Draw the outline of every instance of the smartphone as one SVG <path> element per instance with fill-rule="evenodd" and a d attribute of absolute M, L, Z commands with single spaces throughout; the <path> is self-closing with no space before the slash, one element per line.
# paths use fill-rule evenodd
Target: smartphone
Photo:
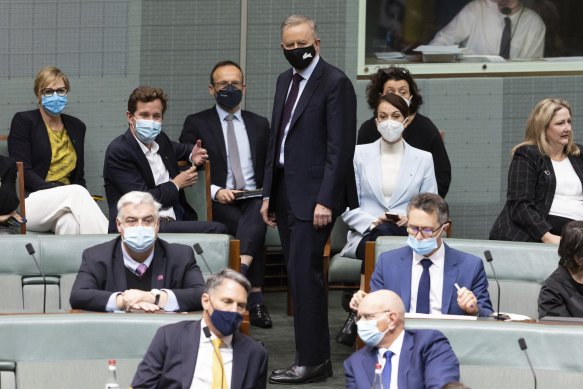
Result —
<path fill-rule="evenodd" d="M 27 221 L 27 219 L 21 216 L 21 217 L 23 221 L 21 222 L 20 222 L 15 218 L 11 216 L 11 217 L 6 220 L 5 223 L 6 224 L 15 227 L 19 227 L 26 223 Z"/>
<path fill-rule="evenodd" d="M 390 222 L 397 223 L 400 219 L 398 215 L 397 214 L 393 214 L 386 212 L 385 211 L 385 215 L 388 221 Z"/>

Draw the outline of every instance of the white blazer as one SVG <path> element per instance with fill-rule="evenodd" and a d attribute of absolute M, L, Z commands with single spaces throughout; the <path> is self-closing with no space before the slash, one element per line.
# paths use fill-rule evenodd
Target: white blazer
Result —
<path fill-rule="evenodd" d="M 356 249 L 364 234 L 370 230 L 371 223 L 386 212 L 402 215 L 406 214 L 406 208 L 411 198 L 420 193 L 426 192 L 437 193 L 437 187 L 432 156 L 431 153 L 412 147 L 404 141 L 404 153 L 394 191 L 390 199 L 386 200 L 382 190 L 381 161 L 380 151 L 382 138 L 373 143 L 356 146 L 353 160 L 359 203 L 359 207 L 345 212 L 341 216 L 349 228 L 346 245 L 340 254 L 349 257 L 355 257 Z"/>

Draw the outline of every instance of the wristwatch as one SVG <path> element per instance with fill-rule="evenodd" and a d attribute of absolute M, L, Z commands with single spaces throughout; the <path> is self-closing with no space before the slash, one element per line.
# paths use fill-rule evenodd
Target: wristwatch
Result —
<path fill-rule="evenodd" d="M 159 289 L 152 289 L 150 292 L 155 298 L 154 304 L 156 305 L 160 304 L 159 303 L 161 292 Z"/>

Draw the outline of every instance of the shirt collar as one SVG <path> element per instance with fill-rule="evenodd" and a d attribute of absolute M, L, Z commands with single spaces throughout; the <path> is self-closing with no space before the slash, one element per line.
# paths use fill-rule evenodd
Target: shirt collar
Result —
<path fill-rule="evenodd" d="M 152 142 L 150 150 L 146 145 L 145 145 L 132 133 L 132 135 L 136 140 L 142 151 L 145 155 L 148 155 L 157 153 L 159 149 L 159 145 L 154 141 Z"/>
<path fill-rule="evenodd" d="M 225 120 L 226 117 L 229 113 L 217 104 L 216 103 L 215 107 L 221 121 Z M 241 109 L 239 108 L 234 114 L 233 112 L 234 117 L 239 121 L 241 122 L 242 121 L 241 114 Z"/>
<path fill-rule="evenodd" d="M 443 241 L 442 239 L 440 247 L 430 256 L 424 256 L 417 253 L 413 251 L 413 257 L 414 265 L 419 265 L 420 261 L 425 258 L 429 258 L 433 262 L 432 266 L 436 266 L 439 268 L 443 268 L 444 259 L 445 255 L 445 250 Z"/>
<path fill-rule="evenodd" d="M 206 324 L 206 319 L 203 317 L 201 321 L 201 329 L 200 338 L 201 342 L 210 343 L 212 339 L 217 339 L 218 337 L 211 331 L 210 330 L 211 335 L 210 339 L 205 336 L 203 329 L 209 326 Z M 222 344 L 223 342 L 224 347 L 231 348 L 232 341 L 233 335 L 229 335 L 222 338 L 221 337 Z"/>
<path fill-rule="evenodd" d="M 293 70 L 293 74 L 299 73 L 302 77 L 304 80 L 308 80 L 313 72 L 316 66 L 319 61 L 320 57 L 318 54 L 311 63 L 309 66 L 304 69 L 299 71 L 294 68 L 292 68 Z"/>
<path fill-rule="evenodd" d="M 134 260 L 130 255 L 126 249 L 123 243 L 121 244 L 123 257 L 125 267 L 129 269 L 134 273 L 137 274 L 136 272 L 137 268 L 141 263 Z M 155 248 L 146 259 L 143 263 L 144 264 L 149 268 L 152 262 L 155 250 Z"/>
<path fill-rule="evenodd" d="M 400 356 L 403 343 L 404 339 L 404 335 L 405 331 L 403 329 L 401 332 L 388 348 L 379 347 L 377 351 L 380 358 L 384 358 L 384 355 L 387 350 L 390 350 L 397 358 Z"/>

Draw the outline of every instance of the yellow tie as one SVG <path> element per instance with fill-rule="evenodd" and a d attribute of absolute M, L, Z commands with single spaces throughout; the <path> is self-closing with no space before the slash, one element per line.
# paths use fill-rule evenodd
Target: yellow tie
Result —
<path fill-rule="evenodd" d="M 222 343 L 221 339 L 215 338 L 217 339 L 211 339 L 212 344 L 215 351 L 213 354 L 212 373 L 213 380 L 212 383 L 212 389 L 228 389 L 228 384 L 226 378 L 224 374 L 224 368 L 221 354 L 219 349 Z"/>

